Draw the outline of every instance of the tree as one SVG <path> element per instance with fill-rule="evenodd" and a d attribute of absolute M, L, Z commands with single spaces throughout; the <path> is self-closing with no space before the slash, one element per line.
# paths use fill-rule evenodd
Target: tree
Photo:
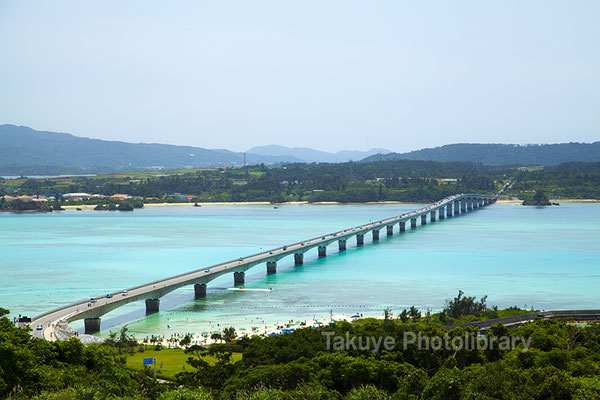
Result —
<path fill-rule="evenodd" d="M 223 334 L 222 336 L 223 340 L 227 343 L 231 342 L 237 335 L 236 336 L 236 332 L 235 328 L 231 327 L 228 327 L 223 330 Z"/>
<path fill-rule="evenodd" d="M 400 312 L 399 316 L 399 320 L 400 319 L 402 323 L 406 323 L 409 319 L 409 313 L 407 309 L 405 308 Z"/>
<path fill-rule="evenodd" d="M 547 204 L 549 203 L 549 199 L 547 195 L 545 194 L 543 190 L 538 190 L 533 197 L 534 202 L 537 204 Z"/>
<path fill-rule="evenodd" d="M 421 312 L 414 306 L 411 306 L 409 311 L 409 315 L 415 322 L 419 320 L 421 316 Z"/>
<path fill-rule="evenodd" d="M 487 309 L 486 300 L 487 296 L 482 297 L 478 303 L 473 295 L 473 297 L 464 296 L 464 291 L 459 290 L 458 295 L 453 300 L 449 301 L 447 299 L 443 313 L 444 313 L 453 318 L 458 318 L 467 315 L 473 315 L 478 316 Z"/>
<path fill-rule="evenodd" d="M 388 322 L 392 317 L 392 311 L 390 307 L 384 309 L 384 324 Z"/>
<path fill-rule="evenodd" d="M 191 344 L 191 339 L 190 335 L 185 335 L 185 337 L 184 338 L 179 341 L 180 346 L 185 347 Z"/>

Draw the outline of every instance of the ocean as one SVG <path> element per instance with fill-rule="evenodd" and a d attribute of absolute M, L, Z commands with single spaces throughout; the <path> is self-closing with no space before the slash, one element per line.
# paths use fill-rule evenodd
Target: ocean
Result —
<path fill-rule="evenodd" d="M 279 261 L 277 275 L 267 275 L 265 264 L 247 271 L 245 287 L 269 289 L 274 291 L 228 291 L 233 285 L 233 275 L 223 276 L 209 283 L 207 298 L 194 300 L 193 287 L 182 288 L 161 299 L 161 312 L 146 316 L 143 302 L 131 303 L 102 317 L 102 336 L 125 325 L 137 336 L 210 331 L 229 326 L 244 328 L 344 314 L 381 315 L 388 306 L 395 313 L 414 305 L 426 312 L 439 310 L 462 289 L 468 296 L 488 296 L 488 305 L 515 306 L 545 310 L 600 308 L 600 203 L 564 203 L 557 207 L 526 207 L 513 203 L 498 203 L 466 214 L 436 222 L 399 234 L 397 225 L 391 238 L 382 229 L 380 241 L 372 244 L 370 235 L 365 236 L 365 246 L 356 249 L 354 240 L 348 240 L 348 251 L 339 253 L 333 244 L 328 247 L 328 257 L 318 259 L 316 248 L 305 254 L 305 265 L 294 267 L 292 256 Z M 369 205 L 228 205 L 193 207 L 150 207 L 132 212 L 67 211 L 44 214 L 0 213 L 0 306 L 11 310 L 11 317 L 19 314 L 32 316 L 75 301 L 112 292 L 356 225 L 396 215 L 421 207 L 417 204 L 373 204 Z M 71 325 L 82 332 L 82 320 Z"/>

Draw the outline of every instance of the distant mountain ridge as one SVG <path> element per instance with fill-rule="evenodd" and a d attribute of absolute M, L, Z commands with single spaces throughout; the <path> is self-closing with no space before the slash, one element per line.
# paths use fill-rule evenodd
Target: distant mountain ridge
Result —
<path fill-rule="evenodd" d="M 429 148 L 405 153 L 391 153 L 367 157 L 361 162 L 370 162 L 382 160 L 395 160 L 399 159 L 412 160 L 421 160 L 445 162 L 457 161 L 479 163 L 494 166 L 517 166 L 552 165 L 567 162 L 600 162 L 600 142 L 588 143 L 573 143 L 530 145 L 498 144 L 486 144 L 468 143 L 452 144 L 433 148 Z"/>
<path fill-rule="evenodd" d="M 198 147 L 161 144 L 131 143 L 78 137 L 71 134 L 32 130 L 26 126 L 0 125 L 0 175 L 47 175 L 101 173 L 159 169 L 202 168 L 211 168 L 223 166 L 242 166 L 245 160 L 247 164 L 261 164 L 274 165 L 286 163 L 330 163 L 347 162 L 351 160 L 365 162 L 396 159 L 440 161 L 464 161 L 489 165 L 510 165 L 517 166 L 558 164 L 564 162 L 585 162 L 600 161 L 600 142 L 590 143 L 572 143 L 524 146 L 500 144 L 454 144 L 400 154 L 383 149 L 373 149 L 366 152 L 358 151 L 340 151 L 336 153 L 329 153 L 308 148 L 290 148 L 276 145 L 255 147 L 244 153 L 220 149 L 207 149 Z"/>
<path fill-rule="evenodd" d="M 372 155 L 382 153 L 383 155 L 391 152 L 385 149 L 373 149 L 366 151 L 357 151 L 341 150 L 336 153 L 332 153 L 301 147 L 296 147 L 292 148 L 278 145 L 269 145 L 267 146 L 258 146 L 252 148 L 247 151 L 248 154 L 265 155 L 277 156 L 286 158 L 289 157 L 291 162 L 293 158 L 309 163 L 315 162 L 320 163 L 336 163 L 360 160 Z"/>
<path fill-rule="evenodd" d="M 44 131 L 37 131 L 27 127 L 11 125 L 0 125 L 0 173 L 9 175 L 25 173 L 32 174 L 41 174 L 47 170 L 53 173 L 86 173 L 109 172 L 140 169 L 161 169 L 218 167 L 226 165 L 241 166 L 244 162 L 244 154 L 225 150 L 211 150 L 199 147 L 158 144 L 132 143 L 78 137 L 70 134 Z M 266 155 L 262 156 L 249 154 L 245 161 L 250 164 L 274 164 L 299 160 Z"/>

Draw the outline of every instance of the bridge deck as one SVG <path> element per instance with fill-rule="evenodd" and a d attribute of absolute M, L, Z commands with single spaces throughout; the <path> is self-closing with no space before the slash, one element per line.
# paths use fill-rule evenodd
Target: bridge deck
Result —
<path fill-rule="evenodd" d="M 127 289 L 127 295 L 123 296 L 122 292 L 112 293 L 113 298 L 99 297 L 95 304 L 90 305 L 89 300 L 83 300 L 40 315 L 35 317 L 30 324 L 33 328 L 35 336 L 53 340 L 54 336 L 52 326 L 61 320 L 69 322 L 87 318 L 97 318 L 125 304 L 146 299 L 157 299 L 181 287 L 196 284 L 205 284 L 224 274 L 238 272 L 243 272 L 259 264 L 270 262 L 276 262 L 289 255 L 302 254 L 316 247 L 327 246 L 337 241 L 344 240 L 374 231 L 378 231 L 385 227 L 419 218 L 422 214 L 426 216 L 438 211 L 442 214 L 453 206 L 457 207 L 456 202 L 464 201 L 469 202 L 495 202 L 495 196 L 476 194 L 458 194 L 446 198 L 423 208 L 386 219 L 323 235 L 310 239 L 269 250 L 238 259 L 207 267 L 142 285 Z M 41 325 L 42 329 L 35 329 Z"/>

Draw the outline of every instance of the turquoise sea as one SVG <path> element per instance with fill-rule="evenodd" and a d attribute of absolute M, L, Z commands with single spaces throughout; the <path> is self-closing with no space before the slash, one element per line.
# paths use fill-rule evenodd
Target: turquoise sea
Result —
<path fill-rule="evenodd" d="M 498 204 L 411 230 L 388 238 L 383 229 L 379 243 L 371 244 L 368 236 L 364 247 L 356 248 L 354 240 L 348 242 L 348 250 L 340 254 L 332 244 L 328 249 L 328 258 L 317 259 L 316 248 L 306 254 L 304 266 L 294 267 L 292 257 L 279 261 L 277 274 L 267 276 L 264 264 L 246 272 L 246 288 L 273 288 L 273 292 L 232 292 L 225 289 L 233 286 L 233 276 L 225 276 L 210 282 L 207 299 L 194 300 L 192 287 L 180 289 L 161 299 L 161 313 L 145 316 L 143 302 L 133 303 L 102 317 L 102 336 L 126 323 L 136 336 L 206 331 L 225 326 L 249 327 L 338 314 L 380 314 L 387 305 L 397 312 L 411 304 L 423 309 L 438 310 L 461 289 L 468 295 L 488 296 L 488 303 L 504 307 L 515 305 L 541 309 L 600 308 L 600 204 L 564 203 L 557 207 L 527 207 L 510 203 Z M 65 211 L 46 214 L 0 214 L 0 307 L 11 309 L 11 315 L 35 315 L 62 305 L 254 253 L 259 251 L 405 212 L 422 206 L 413 204 L 387 204 L 383 205 L 307 205 L 255 206 L 152 207 L 130 212 Z M 82 329 L 80 320 L 72 326 Z"/>

